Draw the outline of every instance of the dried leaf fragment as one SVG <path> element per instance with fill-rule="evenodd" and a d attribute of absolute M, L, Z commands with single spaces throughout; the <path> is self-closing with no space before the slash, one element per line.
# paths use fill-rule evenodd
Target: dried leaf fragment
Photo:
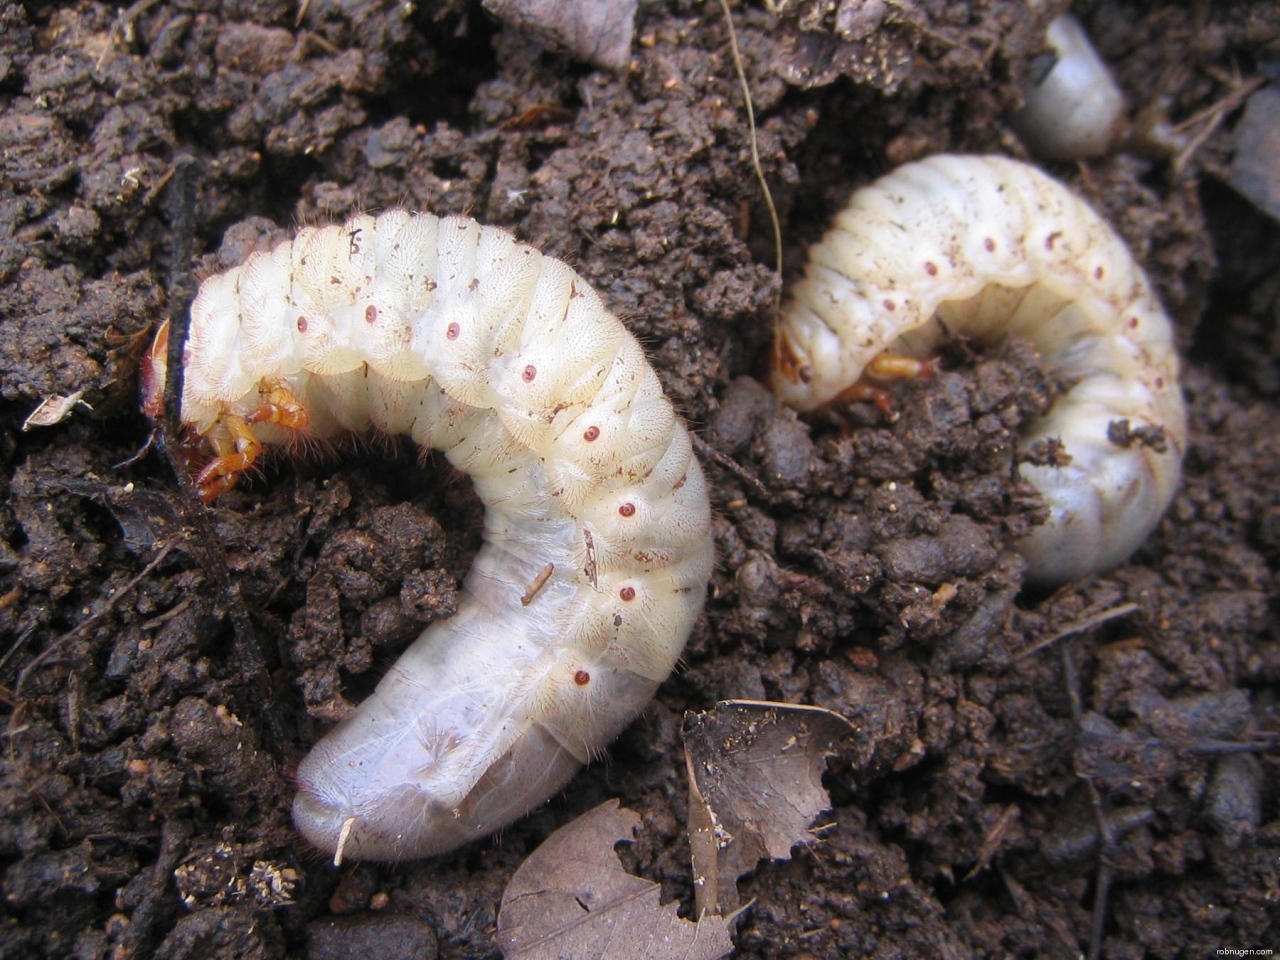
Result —
<path fill-rule="evenodd" d="M 56 425 L 66 418 L 76 406 L 82 404 L 88 409 L 92 409 L 89 404 L 82 401 L 85 390 L 78 390 L 69 395 L 46 395 L 41 402 L 24 421 L 21 431 L 26 432 L 35 427 L 44 427 Z"/>
<path fill-rule="evenodd" d="M 553 833 L 516 871 L 504 892 L 497 923 L 499 944 L 506 960 L 570 960 L 607 957 L 616 960 L 680 958 L 684 960 L 714 960 L 734 950 L 725 921 L 709 917 L 695 923 L 677 917 L 675 903 L 660 904 L 660 886 L 625 872 L 613 848 L 620 841 L 630 841 L 641 818 L 634 812 L 620 808 L 617 800 L 607 801 Z"/>
<path fill-rule="evenodd" d="M 793 845 L 812 840 L 811 825 L 819 813 L 830 808 L 830 799 L 821 782 L 826 758 L 854 728 L 843 716 L 821 707 L 759 701 L 721 701 L 713 711 L 686 714 L 683 730 L 691 793 L 690 835 L 700 914 L 717 914 L 737 907 L 736 878 L 753 869 L 761 858 L 789 859 Z"/>
<path fill-rule="evenodd" d="M 1280 88 L 1264 87 L 1250 95 L 1243 117 L 1235 131 L 1235 154 L 1230 170 L 1229 181 L 1232 186 L 1274 219 L 1280 220 Z"/>
<path fill-rule="evenodd" d="M 487 11 L 516 28 L 532 35 L 541 45 L 553 49 L 563 49 L 576 58 L 613 70 L 624 70 L 629 62 L 638 0 L 579 0 L 573 3 L 565 3 L 561 0 L 482 0 Z"/>

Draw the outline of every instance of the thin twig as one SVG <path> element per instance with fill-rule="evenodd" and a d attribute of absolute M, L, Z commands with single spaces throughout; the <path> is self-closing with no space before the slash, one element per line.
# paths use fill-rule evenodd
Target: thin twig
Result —
<path fill-rule="evenodd" d="M 44 650 L 25 665 L 19 674 L 13 692 L 13 696 L 15 703 L 20 701 L 23 688 L 32 671 L 49 660 L 57 652 L 76 637 L 81 636 L 113 609 L 117 603 L 160 565 L 172 549 L 172 545 L 166 544 L 152 560 L 133 578 L 114 592 L 99 610 L 48 645 Z"/>
<path fill-rule="evenodd" d="M 1117 845 L 1114 832 L 1103 801 L 1095 783 L 1090 776 L 1086 781 L 1098 827 L 1100 842 L 1099 859 L 1095 890 L 1090 938 L 1089 960 L 1101 960 L 1109 894 L 1115 872 L 1114 864 Z"/>
<path fill-rule="evenodd" d="M 1214 104 L 1173 128 L 1173 133 L 1181 133 L 1206 120 L 1208 121 L 1200 132 L 1194 135 L 1174 159 L 1171 166 L 1175 176 L 1185 170 L 1191 158 L 1218 129 L 1229 113 L 1236 109 L 1250 94 L 1265 82 L 1266 77 L 1258 76 L 1246 81 L 1241 78 L 1234 78 L 1237 86 Z"/>
<path fill-rule="evenodd" d="M 1085 617 L 1064 628 L 1058 632 L 1026 649 L 1014 657 L 1015 662 L 1026 658 L 1067 637 L 1093 628 L 1111 620 L 1120 618 L 1141 608 L 1137 603 L 1127 602 Z"/>
<path fill-rule="evenodd" d="M 1082 776 L 1090 793 L 1091 803 L 1097 822 L 1099 845 L 1098 867 L 1090 935 L 1089 960 L 1100 960 L 1106 919 L 1108 898 L 1114 875 L 1114 862 L 1117 849 L 1115 832 L 1107 815 L 1104 802 L 1092 777 Z M 1083 709 L 1079 689 L 1079 677 L 1069 645 L 1064 645 L 1061 650 L 1063 668 L 1073 722 L 1077 730 L 1082 729 Z"/>
<path fill-rule="evenodd" d="M 757 130 L 750 88 L 741 58 L 728 0 L 719 0 L 728 29 L 730 49 L 736 72 L 742 88 L 749 129 L 749 139 L 753 169 L 761 187 L 763 196 L 770 218 L 774 236 L 776 260 L 775 271 L 780 279 L 783 271 L 783 250 L 780 223 L 774 202 L 761 165 L 758 144 Z M 780 306 L 781 298 L 780 286 L 774 305 L 775 314 Z"/>
<path fill-rule="evenodd" d="M 107 42 L 100 56 L 95 65 L 95 70 L 101 70 L 112 52 L 117 41 L 125 39 L 126 30 L 131 30 L 137 17 L 158 4 L 161 0 L 138 0 L 118 16 L 108 32 Z"/>
<path fill-rule="evenodd" d="M 733 474 L 746 485 L 760 498 L 767 501 L 771 499 L 770 491 L 758 477 L 734 459 L 711 446 L 708 442 L 696 434 L 691 434 L 695 449 L 699 455 L 719 465 Z"/>
<path fill-rule="evenodd" d="M 27 625 L 19 634 L 5 654 L 0 657 L 0 672 L 7 666 L 9 661 L 26 642 L 35 631 L 38 625 L 37 621 L 31 620 Z"/>

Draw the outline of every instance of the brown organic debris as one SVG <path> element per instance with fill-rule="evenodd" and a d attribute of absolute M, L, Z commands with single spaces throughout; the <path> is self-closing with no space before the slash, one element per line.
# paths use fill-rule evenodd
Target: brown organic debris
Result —
<path fill-rule="evenodd" d="M 624 70 L 629 62 L 638 0 L 582 0 L 569 4 L 554 0 L 484 0 L 483 6 L 490 13 L 518 29 L 530 34 L 541 44 L 551 49 L 563 49 L 576 58 L 613 70 Z"/>
<path fill-rule="evenodd" d="M 694 923 L 677 916 L 675 903 L 660 904 L 660 886 L 625 872 L 613 848 L 619 841 L 630 841 L 642 820 L 636 813 L 620 808 L 617 800 L 607 801 L 550 835 L 516 871 L 503 894 L 497 925 L 497 939 L 506 960 L 570 960 L 606 957 L 616 960 L 681 958 L 685 960 L 715 960 L 733 951 L 726 921 L 711 916 Z"/>
<path fill-rule="evenodd" d="M 830 799 L 821 782 L 826 758 L 854 728 L 843 716 L 820 707 L 748 700 L 721 701 L 713 711 L 686 714 L 683 730 L 691 796 L 689 829 L 700 914 L 724 913 L 737 907 L 737 877 L 753 870 L 761 858 L 790 859 L 792 846 L 811 841 L 816 833 L 810 828 L 818 814 L 830 808 Z"/>
<path fill-rule="evenodd" d="M 1248 99 L 1244 115 L 1235 132 L 1235 153 L 1230 170 L 1229 183 L 1274 219 L 1280 220 L 1280 88 L 1265 87 L 1255 91 Z"/>
<path fill-rule="evenodd" d="M 78 390 L 66 396 L 54 394 L 46 395 L 24 422 L 22 426 L 23 433 L 37 427 L 46 427 L 55 425 L 66 419 L 79 404 L 91 410 L 90 405 L 82 400 L 85 390 Z"/>

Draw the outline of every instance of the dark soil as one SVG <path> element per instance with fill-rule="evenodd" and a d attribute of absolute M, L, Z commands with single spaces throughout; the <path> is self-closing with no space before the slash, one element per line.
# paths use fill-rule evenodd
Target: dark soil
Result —
<path fill-rule="evenodd" d="M 125 9 L 87 0 L 75 5 L 0 5 L 0 700 L 7 717 L 0 768 L 0 957 L 495 957 L 494 920 L 502 889 L 518 864 L 551 830 L 614 795 L 645 821 L 627 862 L 691 905 L 681 717 L 725 697 L 816 703 L 850 716 L 861 732 L 830 767 L 835 812 L 821 842 L 742 881 L 741 957 L 1079 957 L 1099 927 L 1108 958 L 1212 957 L 1216 948 L 1280 947 L 1280 791 L 1277 787 L 1280 569 L 1280 230 L 1223 185 L 1234 112 L 1181 162 L 1126 155 L 1052 169 L 1106 212 L 1150 272 L 1180 331 L 1192 425 L 1183 488 L 1157 532 L 1127 567 L 1043 597 L 1024 593 L 1011 543 L 1042 515 L 1036 493 L 1010 478 L 998 453 L 1052 392 L 1027 348 L 948 356 L 939 378 L 896 386 L 894 415 L 854 406 L 836 423 L 781 411 L 754 381 L 779 284 L 723 17 L 716 3 L 643 3 L 629 71 L 617 76 L 545 53 L 488 20 L 475 4 L 312 0 L 300 28 L 286 0 L 154 0 Z M 564 795 L 499 836 L 426 863 L 333 868 L 303 847 L 290 826 L 291 769 L 332 720 L 349 711 L 422 624 L 447 613 L 478 542 L 479 511 L 466 483 L 409 451 L 361 450 L 340 459 L 274 464 L 205 512 L 186 500 L 162 456 L 123 467 L 150 429 L 137 409 L 137 358 L 166 309 L 174 226 L 167 185 L 180 152 L 198 158 L 197 273 L 236 263 L 267 232 L 400 204 L 499 224 L 574 265 L 643 339 L 669 393 L 706 442 L 720 561 L 705 617 L 653 707 Z M 941 151 L 1023 153 L 1002 122 L 1043 27 L 1018 0 L 902 0 L 883 24 L 824 72 L 763 7 L 733 10 L 758 114 L 761 162 L 781 212 L 789 272 L 850 190 L 904 161 Z M 1160 103 L 1175 123 L 1208 109 L 1280 52 L 1276 4 L 1076 5 L 1136 105 Z M 57 427 L 21 431 L 42 398 L 82 390 L 85 403 Z"/>

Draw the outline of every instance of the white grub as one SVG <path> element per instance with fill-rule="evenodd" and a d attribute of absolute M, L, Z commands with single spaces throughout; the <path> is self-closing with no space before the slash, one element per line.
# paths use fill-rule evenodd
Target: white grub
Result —
<path fill-rule="evenodd" d="M 1053 160 L 1075 160 L 1105 155 L 1124 137 L 1127 125 L 1124 97 L 1107 66 L 1097 52 L 1080 22 L 1065 12 L 1050 22 L 1046 32 L 1046 39 L 1053 52 L 1054 60 L 1046 75 L 1034 78 L 1024 93 L 1024 106 L 1009 117 L 1010 124 L 1028 149 L 1040 157 Z"/>
<path fill-rule="evenodd" d="M 773 381 L 776 392 L 789 404 L 808 411 L 827 403 L 860 379 L 868 364 L 882 352 L 928 358 L 948 334 L 990 343 L 1014 335 L 1035 344 L 1052 373 L 1071 386 L 1046 415 L 1025 430 L 1023 446 L 1048 438 L 1059 438 L 1071 462 L 1063 466 L 1020 466 L 1021 472 L 1037 486 L 1051 508 L 1051 518 L 1018 545 L 1028 564 L 1027 580 L 1044 586 L 1062 583 L 1122 564 L 1155 527 L 1175 493 L 1186 441 L 1186 421 L 1170 322 L 1123 242 L 1092 208 L 1061 184 L 1028 165 L 1000 157 L 942 155 L 905 166 L 855 193 L 826 236 L 811 249 L 806 273 L 783 308 L 775 340 Z M 1120 445 L 1121 422 L 1127 420 L 1131 442 Z"/>
<path fill-rule="evenodd" d="M 424 631 L 354 715 L 323 738 L 299 766 L 293 818 L 307 840 L 338 859 L 395 861 L 440 854 L 510 823 L 557 792 L 643 709 L 672 668 L 703 605 L 713 560 L 708 494 L 687 433 L 635 339 L 575 272 L 502 231 L 475 222 L 395 210 L 313 230 L 205 281 L 192 308 L 180 417 L 217 456 L 198 482 L 211 500 L 257 457 L 256 446 L 372 430 L 410 436 L 470 475 L 486 508 L 484 544 L 465 583 L 457 615 Z M 160 342 L 148 361 L 162 369 L 149 382 L 164 382 Z"/>

